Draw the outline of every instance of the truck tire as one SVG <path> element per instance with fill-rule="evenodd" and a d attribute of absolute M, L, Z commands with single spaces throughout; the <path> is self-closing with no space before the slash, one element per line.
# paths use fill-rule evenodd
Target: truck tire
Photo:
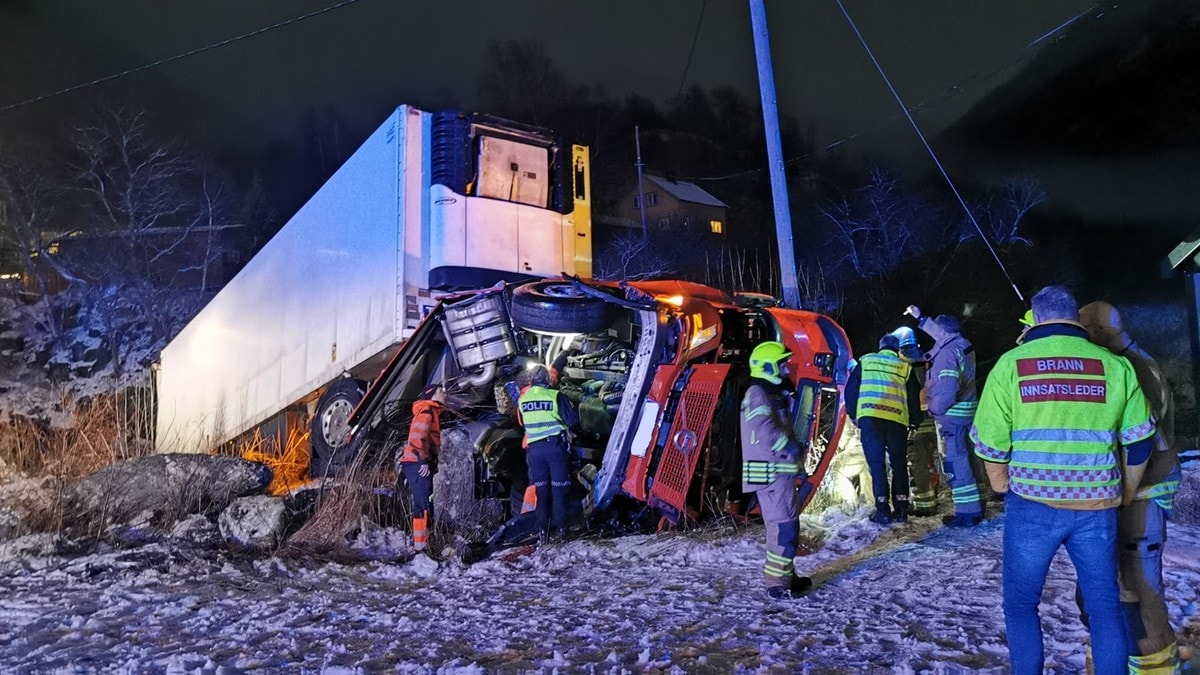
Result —
<path fill-rule="evenodd" d="M 312 475 L 317 476 L 326 474 L 339 451 L 347 447 L 348 418 L 365 394 L 366 382 L 349 378 L 341 378 L 330 385 L 321 397 L 311 423 L 310 444 L 311 455 L 310 460 Z"/>
<path fill-rule="evenodd" d="M 512 319 L 518 327 L 528 330 L 556 333 L 591 333 L 609 328 L 615 317 L 615 307 L 604 300 L 583 294 L 571 282 L 543 281 L 518 286 L 512 293 Z"/>

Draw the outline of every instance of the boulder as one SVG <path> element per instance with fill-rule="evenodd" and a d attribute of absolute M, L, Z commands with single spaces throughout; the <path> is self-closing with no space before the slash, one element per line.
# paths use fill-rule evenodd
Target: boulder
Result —
<path fill-rule="evenodd" d="M 238 548 L 255 551 L 270 550 L 276 548 L 301 527 L 314 513 L 321 491 L 316 489 L 301 491 L 286 497 L 259 495 L 244 497 L 235 500 L 221 512 L 218 521 L 219 532 L 226 542 Z"/>
<path fill-rule="evenodd" d="M 105 522 L 127 522 L 141 512 L 149 510 L 171 520 L 178 520 L 195 513 L 217 513 L 237 498 L 261 493 L 272 480 L 272 472 L 266 465 L 234 457 L 192 454 L 164 454 L 137 458 L 108 466 L 68 486 L 63 497 L 69 515 L 84 519 L 98 518 Z"/>
<path fill-rule="evenodd" d="M 504 520 L 504 502 L 500 499 L 480 499 L 477 493 L 477 443 L 485 436 L 489 429 L 463 425 L 458 427 L 443 429 L 438 458 L 438 469 L 433 482 L 434 504 L 433 513 L 436 526 L 447 529 L 470 540 L 485 541 Z"/>
<path fill-rule="evenodd" d="M 218 523 L 220 533 L 228 543 L 240 548 L 258 551 L 277 547 L 285 538 L 289 524 L 288 511 L 284 498 L 266 495 L 257 495 L 235 499 L 219 516 Z"/>
<path fill-rule="evenodd" d="M 1200 524 L 1200 467 L 1192 462 L 1189 467 L 1184 468 L 1181 484 L 1175 499 L 1172 518 L 1176 523 L 1195 526 Z"/>

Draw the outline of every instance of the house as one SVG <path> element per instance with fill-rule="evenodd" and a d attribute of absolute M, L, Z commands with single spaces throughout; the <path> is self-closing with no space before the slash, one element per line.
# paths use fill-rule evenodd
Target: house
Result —
<path fill-rule="evenodd" d="M 651 230 L 685 229 L 700 228 L 712 233 L 722 235 L 726 233 L 727 221 L 727 205 L 694 183 L 674 180 L 670 178 L 647 174 L 644 178 L 641 192 L 634 186 L 618 203 L 617 218 L 605 220 L 611 224 L 633 228 L 641 229 L 641 208 L 644 201 L 645 209 L 646 227 Z"/>

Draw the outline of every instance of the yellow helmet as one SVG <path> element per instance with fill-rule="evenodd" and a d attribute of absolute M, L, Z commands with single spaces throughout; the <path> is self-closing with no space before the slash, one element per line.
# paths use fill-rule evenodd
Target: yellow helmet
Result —
<path fill-rule="evenodd" d="M 1019 321 L 1022 324 L 1028 327 L 1032 327 L 1035 323 L 1032 309 L 1026 311 Z"/>
<path fill-rule="evenodd" d="M 791 356 L 782 343 L 775 341 L 768 341 L 758 344 L 751 353 L 749 362 L 750 370 L 750 376 L 768 381 L 774 384 L 780 384 L 782 380 L 779 364 Z"/>

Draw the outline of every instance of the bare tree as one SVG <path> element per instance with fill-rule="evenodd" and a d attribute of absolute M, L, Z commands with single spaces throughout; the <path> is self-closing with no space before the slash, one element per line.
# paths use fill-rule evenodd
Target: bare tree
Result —
<path fill-rule="evenodd" d="M 857 278 L 865 279 L 882 277 L 919 247 L 918 235 L 921 231 L 922 214 L 928 212 L 912 196 L 905 193 L 897 178 L 885 170 L 877 168 L 872 170 L 866 184 L 853 192 L 818 207 L 818 212 L 832 227 L 837 251 L 832 268 L 849 266 Z"/>
<path fill-rule="evenodd" d="M 674 268 L 669 259 L 656 250 L 652 240 L 644 240 L 639 232 L 632 231 L 616 235 L 611 242 L 596 258 L 595 278 L 611 280 L 641 280 L 667 276 L 674 272 Z"/>
<path fill-rule="evenodd" d="M 53 268 L 57 260 L 49 253 L 45 234 L 54 216 L 55 193 L 45 167 L 36 166 L 27 158 L 6 155 L 0 158 L 0 250 L 7 251 L 23 276 L 19 288 L 36 296 L 39 301 L 26 308 L 39 331 L 47 339 L 55 339 L 62 333 L 65 321 L 65 303 L 55 302 L 56 285 L 54 276 L 65 277 L 70 273 Z"/>
<path fill-rule="evenodd" d="M 165 340 L 198 305 L 200 294 L 180 288 L 189 278 L 198 276 L 201 294 L 209 286 L 208 269 L 222 255 L 219 236 L 227 206 L 222 187 L 213 179 L 211 169 L 181 147 L 153 136 L 143 111 L 115 108 L 104 109 L 92 122 L 75 127 L 74 193 L 79 196 L 79 238 L 89 240 L 86 253 L 78 246 L 71 255 L 62 254 L 58 263 L 67 273 L 94 325 L 102 326 L 115 374 L 124 373 L 131 348 Z"/>

